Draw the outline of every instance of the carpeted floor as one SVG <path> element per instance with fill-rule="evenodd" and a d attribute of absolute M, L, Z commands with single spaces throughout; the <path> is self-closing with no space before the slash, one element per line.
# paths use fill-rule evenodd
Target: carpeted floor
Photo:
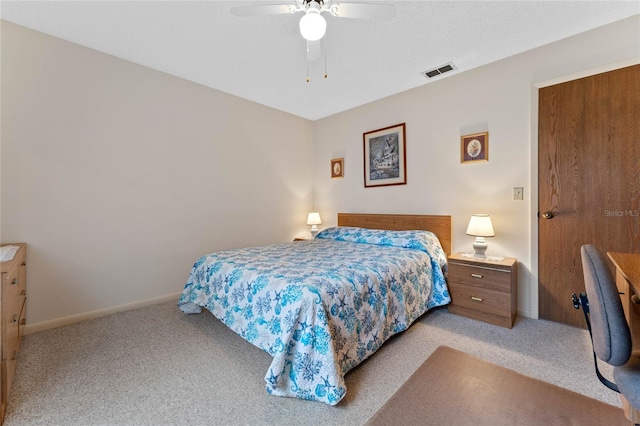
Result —
<path fill-rule="evenodd" d="M 321 425 L 361 425 L 371 418 L 438 346 L 445 345 L 535 378 L 572 390 L 613 405 L 620 406 L 617 395 L 600 384 L 594 373 L 589 337 L 587 331 L 546 321 L 519 318 L 513 329 L 506 329 L 450 314 L 443 308 L 427 313 L 405 332 L 391 339 L 374 355 L 346 376 L 347 394 L 341 403 L 334 407 L 320 403 L 270 396 L 265 392 L 264 377 L 270 363 L 268 354 L 246 342 L 208 313 L 186 316 L 170 302 L 25 336 L 4 425 L 242 425 L 296 424 Z M 602 368 L 610 376 L 610 369 Z"/>

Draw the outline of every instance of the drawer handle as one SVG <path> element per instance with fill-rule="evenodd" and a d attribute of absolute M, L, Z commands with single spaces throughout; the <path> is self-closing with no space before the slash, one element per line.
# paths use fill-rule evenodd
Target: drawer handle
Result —
<path fill-rule="evenodd" d="M 19 315 L 15 314 L 14 315 L 12 318 L 11 322 L 14 323 L 18 321 L 18 316 Z"/>
<path fill-rule="evenodd" d="M 14 350 L 12 355 L 11 360 L 13 361 L 17 359 L 17 355 L 18 355 L 17 351 Z"/>
<path fill-rule="evenodd" d="M 483 278 L 483 275 L 479 274 L 471 273 L 471 275 L 470 273 L 471 277 L 480 279 Z"/>
<path fill-rule="evenodd" d="M 18 278 L 14 278 L 11 283 L 11 285 L 17 285 L 19 282 Z"/>
<path fill-rule="evenodd" d="M 481 302 L 483 301 L 483 298 L 476 297 L 474 296 L 470 296 L 470 299 L 474 301 Z"/>
<path fill-rule="evenodd" d="M 25 325 L 26 323 L 26 318 L 23 318 L 21 322 L 21 325 Z"/>

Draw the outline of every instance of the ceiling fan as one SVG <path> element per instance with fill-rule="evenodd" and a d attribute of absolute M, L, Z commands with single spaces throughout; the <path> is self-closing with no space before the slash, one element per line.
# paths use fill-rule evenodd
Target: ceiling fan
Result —
<path fill-rule="evenodd" d="M 322 14 L 327 13 L 335 17 L 384 21 L 392 19 L 396 13 L 396 8 L 394 4 L 378 3 L 335 3 L 331 0 L 295 0 L 294 4 L 267 4 L 232 7 L 231 11 L 234 15 L 242 17 L 249 16 L 263 16 L 267 15 L 304 13 L 299 22 L 300 33 L 307 42 L 307 61 L 312 61 L 320 58 L 322 50 L 322 42 L 325 36 L 327 24 Z M 326 70 L 326 55 L 325 58 L 325 78 L 327 77 Z M 309 81 L 307 64 L 307 82 Z"/>

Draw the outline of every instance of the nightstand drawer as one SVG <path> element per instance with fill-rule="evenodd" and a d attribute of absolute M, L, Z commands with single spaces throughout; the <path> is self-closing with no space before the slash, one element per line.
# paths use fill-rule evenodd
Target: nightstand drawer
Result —
<path fill-rule="evenodd" d="M 494 268 L 474 266 L 450 262 L 449 266 L 448 277 L 448 282 L 452 283 L 456 283 L 504 292 L 511 292 L 512 284 L 512 277 L 509 269 L 507 271 Z"/>
<path fill-rule="evenodd" d="M 450 283 L 449 288 L 452 301 L 451 306 L 458 306 L 501 316 L 510 317 L 511 313 L 511 294 L 499 291 L 457 283 Z"/>

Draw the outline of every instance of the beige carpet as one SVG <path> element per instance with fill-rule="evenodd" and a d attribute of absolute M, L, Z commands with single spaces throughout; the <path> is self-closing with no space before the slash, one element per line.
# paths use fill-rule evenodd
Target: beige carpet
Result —
<path fill-rule="evenodd" d="M 506 368 L 484 361 L 446 346 L 440 346 L 434 352 L 369 421 L 366 425 L 418 425 L 431 424 L 454 425 L 607 425 L 629 425 L 623 414 L 622 409 L 539 380 L 528 377 Z"/>
<path fill-rule="evenodd" d="M 421 318 L 409 329 L 385 343 L 382 349 L 346 375 L 347 395 L 337 406 L 269 395 L 265 389 L 264 377 L 272 359 L 267 353 L 245 341 L 209 313 L 185 316 L 172 301 L 24 336 L 4 426 L 212 426 L 302 425 L 307 426 L 356 426 L 365 424 L 397 391 L 439 346 L 445 345 L 520 373 L 614 405 L 619 404 L 617 395 L 599 383 L 594 373 L 590 339 L 588 331 L 547 321 L 519 317 L 512 330 L 448 313 L 447 308 L 435 309 Z M 438 422 L 437 415 L 432 422 L 427 416 L 422 424 L 439 426 L 458 425 L 450 422 Z M 610 378 L 612 372 L 603 366 L 603 373 Z"/>

